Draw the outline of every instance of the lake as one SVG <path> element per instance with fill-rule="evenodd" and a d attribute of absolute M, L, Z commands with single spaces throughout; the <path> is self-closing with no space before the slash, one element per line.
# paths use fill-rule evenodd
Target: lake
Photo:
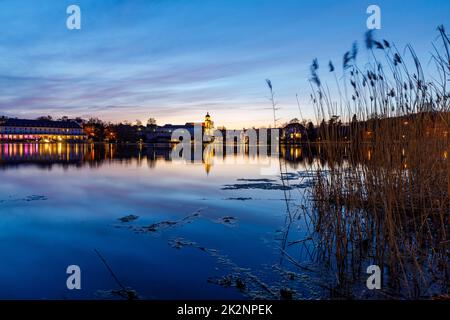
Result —
<path fill-rule="evenodd" d="M 304 156 L 306 151 L 298 147 L 283 147 L 280 155 L 252 155 L 244 151 L 218 156 L 211 151 L 199 161 L 171 159 L 172 146 L 162 146 L 95 144 L 0 144 L 0 299 L 123 299 L 130 290 L 142 299 L 315 299 L 336 297 L 336 275 L 327 261 L 321 258 L 317 243 L 311 235 L 314 228 L 307 213 L 311 210 L 301 206 L 311 184 L 311 178 L 304 166 L 318 160 L 313 156 Z M 81 290 L 68 290 L 66 269 L 71 264 L 81 268 Z M 359 297 L 378 297 L 365 288 L 366 272 L 361 268 L 351 290 Z M 280 160 L 283 175 L 280 180 Z"/>

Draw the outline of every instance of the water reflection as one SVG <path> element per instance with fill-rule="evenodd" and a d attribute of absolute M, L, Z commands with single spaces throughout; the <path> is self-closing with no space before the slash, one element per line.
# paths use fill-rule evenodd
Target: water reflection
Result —
<path fill-rule="evenodd" d="M 113 161 L 124 162 L 135 161 L 142 165 L 144 158 L 151 169 L 158 161 L 171 162 L 181 159 L 185 162 L 203 164 L 206 173 L 212 172 L 215 162 L 223 163 L 229 160 L 255 161 L 260 164 L 263 160 L 283 158 L 291 169 L 296 169 L 303 163 L 311 165 L 315 159 L 319 159 L 321 164 L 325 166 L 327 162 L 327 153 L 323 146 L 282 146 L 275 148 L 275 153 L 268 148 L 261 153 L 261 147 L 257 148 L 246 145 L 236 145 L 231 148 L 226 146 L 221 150 L 204 145 L 198 153 L 192 146 L 192 152 L 180 151 L 175 160 L 172 153 L 176 151 L 174 146 L 166 144 L 152 145 L 91 144 L 75 144 L 57 143 L 51 144 L 29 143 L 13 143 L 9 144 L 0 144 L 0 168 L 4 168 L 26 164 L 32 164 L 42 168 L 51 169 L 53 165 L 72 166 L 81 166 L 86 165 L 95 167 Z M 365 159 L 370 160 L 372 155 L 370 150 L 367 149 Z M 342 161 L 346 159 L 346 151 L 344 150 Z"/>
<path fill-rule="evenodd" d="M 53 165 L 72 166 L 98 166 L 112 161 L 123 162 L 135 161 L 142 165 L 144 158 L 149 168 L 154 168 L 157 161 L 170 162 L 180 160 L 190 163 L 202 163 L 207 174 L 213 169 L 215 162 L 219 161 L 223 163 L 230 159 L 238 161 L 244 159 L 256 160 L 265 158 L 278 157 L 278 148 L 276 154 L 271 154 L 269 149 L 266 157 L 261 157 L 257 151 L 252 157 L 252 148 L 247 145 L 237 146 L 230 148 L 223 147 L 219 153 L 217 148 L 212 148 L 204 145 L 199 152 L 192 146 L 192 152 L 181 151 L 173 161 L 173 152 L 178 152 L 173 145 L 130 145 L 108 144 L 68 144 L 64 143 L 50 144 L 28 143 L 19 143 L 15 144 L 0 144 L 0 168 L 29 164 L 35 165 L 42 168 L 51 169 Z M 305 151 L 298 147 L 291 147 L 288 152 L 285 147 L 281 147 L 281 156 L 294 165 L 304 160 L 303 155 Z"/>
<path fill-rule="evenodd" d="M 392 168 L 412 166 L 414 153 L 400 145 L 395 152 L 379 155 L 369 146 L 355 150 L 349 146 L 331 148 L 324 145 L 298 146 L 280 146 L 277 150 L 254 151 L 253 146 L 241 145 L 223 149 L 202 147 L 199 152 L 183 152 L 173 159 L 174 146 L 168 145 L 66 144 L 0 144 L 1 183 L 0 191 L 0 227 L 4 240 L 0 246 L 0 252 L 7 258 L 0 262 L 0 282 L 10 289 L 23 281 L 16 276 L 29 271 L 30 264 L 42 266 L 32 278 L 48 276 L 44 289 L 22 284 L 23 290 L 12 295 L 8 290 L 0 292 L 0 297 L 23 298 L 59 297 L 60 280 L 51 280 L 75 258 L 92 274 L 100 275 L 98 279 L 90 279 L 90 288 L 76 297 L 92 298 L 95 290 L 111 288 L 110 280 L 103 267 L 92 254 L 94 249 L 98 249 L 113 261 L 115 270 L 145 297 L 170 298 L 241 298 L 244 292 L 228 290 L 219 285 L 238 279 L 247 285 L 246 298 L 277 298 L 281 291 L 295 299 L 306 298 L 362 296 L 379 297 L 365 291 L 365 265 L 373 262 L 369 235 L 347 252 L 347 245 L 334 247 L 337 235 L 348 230 L 354 239 L 354 231 L 375 223 L 372 214 L 363 217 L 361 226 L 352 227 L 358 215 L 337 215 L 338 221 L 332 214 L 340 211 L 325 209 L 325 213 L 315 212 L 309 202 L 315 169 L 323 169 L 325 177 L 335 166 L 357 167 L 363 164 L 385 166 L 393 162 Z M 138 235 L 144 226 L 170 225 L 186 219 L 199 210 L 203 213 L 182 227 L 169 228 L 155 237 Z M 140 217 L 133 223 L 112 226 L 119 218 L 131 214 Z M 272 159 L 277 166 L 271 176 L 262 176 L 261 171 Z M 262 284 L 274 288 L 268 296 L 267 290 L 255 291 L 253 287 Z M 212 258 L 225 263 L 224 272 L 218 272 Z M 230 256 L 231 264 L 219 254 L 203 255 L 214 250 Z M 211 281 L 220 287 L 206 286 L 206 275 L 213 277 Z M 440 160 L 448 157 L 445 150 L 439 153 Z M 250 274 L 236 266 L 253 269 Z M 64 245 L 54 247 L 55 238 Z M 189 250 L 193 248 L 208 248 L 213 250 Z M 193 247 L 179 251 L 181 245 Z M 323 196 L 333 194 L 327 190 Z M 63 257 L 64 262 L 54 263 Z"/>
<path fill-rule="evenodd" d="M 189 153 L 185 150 L 178 151 L 174 145 L 166 144 L 132 145 L 108 144 L 77 144 L 57 143 L 51 144 L 29 143 L 7 143 L 0 145 L 0 168 L 4 168 L 28 164 L 35 165 L 40 168 L 51 169 L 54 165 L 66 167 L 80 167 L 84 166 L 95 167 L 100 166 L 105 163 L 116 162 L 128 163 L 134 161 L 139 165 L 146 163 L 149 168 L 154 168 L 157 162 L 180 162 L 202 164 L 207 175 L 212 171 L 215 163 L 225 163 L 229 161 L 251 163 L 258 165 L 271 160 L 283 159 L 287 166 L 291 169 L 297 170 L 305 166 L 317 165 L 326 168 L 331 160 L 333 165 L 358 165 L 362 163 L 368 164 L 375 159 L 372 147 L 365 146 L 353 151 L 350 146 L 342 146 L 336 155 L 336 149 L 319 144 L 306 146 L 290 145 L 282 145 L 272 149 L 267 147 L 243 145 L 225 146 L 204 145 L 200 147 L 193 146 Z M 396 156 L 403 169 L 409 169 L 408 163 L 409 153 L 403 148 L 399 148 L 397 155 L 391 152 L 390 157 Z M 447 152 L 444 148 L 438 157 L 447 160 Z M 331 155 L 329 149 L 333 149 Z"/>

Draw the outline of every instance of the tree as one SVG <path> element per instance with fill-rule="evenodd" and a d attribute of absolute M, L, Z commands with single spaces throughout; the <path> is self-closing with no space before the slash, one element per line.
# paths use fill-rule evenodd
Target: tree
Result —
<path fill-rule="evenodd" d="M 155 126 L 156 124 L 156 122 L 155 118 L 151 117 L 152 118 L 149 118 L 147 122 L 147 126 Z"/>
<path fill-rule="evenodd" d="M 317 137 L 317 132 L 315 128 L 313 123 L 310 121 L 307 125 L 306 127 L 308 139 L 311 143 L 312 142 L 316 141 Z"/>
<path fill-rule="evenodd" d="M 42 116 L 37 118 L 37 120 L 44 121 L 51 121 L 53 119 L 52 116 L 48 115 L 46 116 Z"/>
<path fill-rule="evenodd" d="M 98 118 L 95 118 L 93 117 L 89 119 L 87 123 L 90 124 L 102 125 L 104 124 L 103 121 Z"/>
<path fill-rule="evenodd" d="M 104 134 L 104 138 L 109 141 L 117 141 L 118 137 L 116 126 L 115 126 L 111 123 L 110 123 L 105 127 Z"/>
<path fill-rule="evenodd" d="M 142 121 L 138 119 L 135 121 L 136 126 L 142 126 Z"/>
<path fill-rule="evenodd" d="M 328 138 L 328 130 L 327 125 L 324 118 L 322 120 L 319 127 L 319 136 L 320 140 L 327 140 Z"/>
<path fill-rule="evenodd" d="M 77 117 L 76 119 L 75 117 L 75 122 L 79 124 L 82 124 L 86 121 L 81 118 L 82 117 Z"/>
<path fill-rule="evenodd" d="M 351 124 L 350 127 L 351 132 L 350 133 L 351 138 L 355 140 L 354 141 L 358 142 L 360 138 L 359 128 L 357 116 L 355 113 L 352 118 Z"/>
<path fill-rule="evenodd" d="M 84 124 L 83 128 L 86 135 L 90 138 L 95 141 L 103 141 L 105 137 L 105 124 L 100 119 L 96 118 L 91 118 Z"/>

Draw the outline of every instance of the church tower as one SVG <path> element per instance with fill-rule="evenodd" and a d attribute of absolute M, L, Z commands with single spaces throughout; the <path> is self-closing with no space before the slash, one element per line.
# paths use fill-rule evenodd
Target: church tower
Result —
<path fill-rule="evenodd" d="M 205 117 L 204 126 L 206 130 L 209 130 L 214 128 L 214 123 L 211 119 L 210 114 L 209 116 L 209 112 L 208 111 Z"/>

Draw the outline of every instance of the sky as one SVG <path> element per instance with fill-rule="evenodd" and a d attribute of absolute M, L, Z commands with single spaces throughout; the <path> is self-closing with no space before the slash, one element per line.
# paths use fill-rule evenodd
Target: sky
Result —
<path fill-rule="evenodd" d="M 202 121 L 208 111 L 217 125 L 232 128 L 270 125 L 274 121 L 265 79 L 271 79 L 279 109 L 276 113 L 280 123 L 300 117 L 296 99 L 297 94 L 304 118 L 316 120 L 310 100 L 309 69 L 312 59 L 317 57 L 320 64 L 325 66 L 330 59 L 340 66 L 342 57 L 356 39 L 360 44 L 361 60 L 368 53 L 363 51 L 363 37 L 366 30 L 367 8 L 371 3 L 381 7 L 381 29 L 376 31 L 376 37 L 389 39 L 402 48 L 409 43 L 413 45 L 422 61 L 428 61 L 438 25 L 443 24 L 450 29 L 450 0 L 374 1 L 350 0 L 319 0 L 311 1 L 291 0 L 94 0 L 86 1 L 66 0 L 0 0 L 0 115 L 25 118 L 34 118 L 43 115 L 78 117 L 98 117 L 106 121 L 145 121 L 152 116 L 161 125 L 166 123 L 179 124 Z M 81 30 L 68 30 L 66 8 L 73 3 L 81 8 Z"/>

